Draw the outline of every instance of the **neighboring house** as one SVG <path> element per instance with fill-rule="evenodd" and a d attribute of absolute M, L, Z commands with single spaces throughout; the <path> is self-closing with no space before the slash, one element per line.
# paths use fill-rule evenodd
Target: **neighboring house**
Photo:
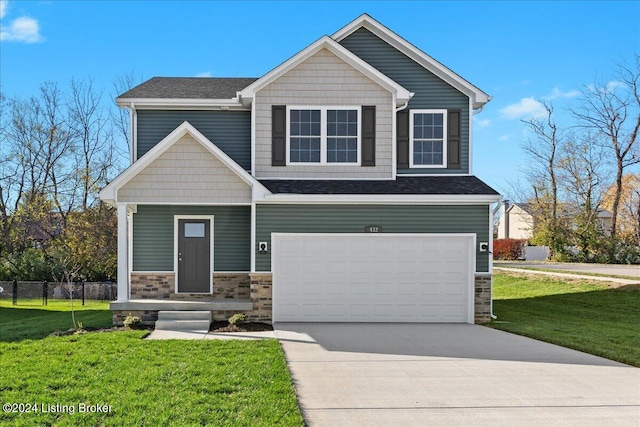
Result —
<path fill-rule="evenodd" d="M 531 204 L 525 203 L 509 203 L 509 201 L 504 201 L 500 206 L 500 211 L 498 220 L 497 237 L 499 239 L 509 238 L 514 239 L 523 239 L 527 240 L 533 237 L 533 231 L 534 221 Z M 604 233 L 608 235 L 611 233 L 611 220 L 612 214 L 605 210 L 599 209 L 597 215 L 597 220 Z M 560 208 L 561 214 L 566 218 L 573 218 L 569 213 L 562 213 L 562 207 Z"/>
<path fill-rule="evenodd" d="M 330 36 L 324 36 L 260 78 L 153 78 L 116 98 L 117 104 L 132 111 L 132 165 L 100 192 L 100 197 L 118 208 L 118 300 L 110 305 L 117 323 L 127 314 L 142 313 L 151 317 L 166 307 L 182 310 L 204 307 L 220 319 L 242 310 L 253 320 L 272 321 L 404 322 L 482 322 L 491 319 L 492 206 L 501 196 L 472 174 L 472 116 L 490 100 L 490 96 L 365 14 Z"/>
<path fill-rule="evenodd" d="M 508 201 L 504 201 L 501 205 L 500 215 L 498 219 L 498 226 L 497 239 L 503 239 L 507 238 L 514 239 L 530 239 L 533 235 L 533 217 L 528 203 L 514 203 L 510 205 Z"/>

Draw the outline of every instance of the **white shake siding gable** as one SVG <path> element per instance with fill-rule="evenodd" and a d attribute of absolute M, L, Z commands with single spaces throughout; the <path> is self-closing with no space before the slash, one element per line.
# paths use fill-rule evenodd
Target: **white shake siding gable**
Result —
<path fill-rule="evenodd" d="M 133 178 L 118 191 L 118 202 L 146 203 L 205 203 L 209 204 L 236 203 L 251 203 L 251 187 L 189 135 L 185 135 Z"/>
<path fill-rule="evenodd" d="M 365 179 L 393 179 L 392 159 L 393 117 L 395 110 L 392 94 L 326 49 L 322 49 L 312 56 L 259 91 L 254 97 L 255 113 L 255 175 L 258 179 L 269 178 Z M 273 167 L 271 156 L 271 109 L 273 105 L 318 106 L 376 106 L 376 165 L 372 167 L 333 164 L 323 165 L 304 164 Z"/>

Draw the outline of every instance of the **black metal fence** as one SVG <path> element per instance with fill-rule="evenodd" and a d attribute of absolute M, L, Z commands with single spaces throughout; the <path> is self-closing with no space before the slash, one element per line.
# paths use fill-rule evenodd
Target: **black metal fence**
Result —
<path fill-rule="evenodd" d="M 88 300 L 111 301 L 117 299 L 117 283 L 111 282 L 75 282 L 71 284 L 55 282 L 39 281 L 17 281 L 0 281 L 0 300 L 12 300 L 13 305 L 18 305 L 20 300 L 42 300 L 42 305 L 47 305 L 49 299 L 62 300 L 69 299 L 82 300 L 82 306 Z"/>

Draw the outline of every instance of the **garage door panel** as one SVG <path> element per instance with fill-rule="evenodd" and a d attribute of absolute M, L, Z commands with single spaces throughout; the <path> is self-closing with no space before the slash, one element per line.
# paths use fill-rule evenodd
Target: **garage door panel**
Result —
<path fill-rule="evenodd" d="M 470 322 L 472 315 L 473 245 L 473 237 L 469 235 L 399 235 L 371 234 L 359 235 L 315 234 L 297 235 L 275 234 L 272 241 L 273 289 L 273 321 L 344 321 L 373 322 Z"/>

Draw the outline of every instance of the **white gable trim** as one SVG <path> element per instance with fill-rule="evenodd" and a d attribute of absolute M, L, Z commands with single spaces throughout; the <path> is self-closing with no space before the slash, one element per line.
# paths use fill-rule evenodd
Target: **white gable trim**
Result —
<path fill-rule="evenodd" d="M 398 50 L 441 79 L 471 98 L 474 109 L 478 109 L 491 100 L 490 96 L 451 70 L 447 67 L 390 30 L 367 14 L 365 13 L 332 35 L 332 38 L 338 43 L 360 28 L 365 28 L 393 47 Z"/>
<path fill-rule="evenodd" d="M 253 198 L 261 198 L 270 193 L 265 187 L 193 126 L 189 122 L 185 121 L 155 146 L 125 170 L 103 189 L 99 193 L 100 199 L 108 203 L 113 204 L 117 203 L 117 191 L 124 186 L 183 137 L 188 134 L 192 137 L 221 162 L 252 188 Z"/>
<path fill-rule="evenodd" d="M 395 95 L 397 104 L 401 105 L 408 101 L 413 95 L 406 89 L 358 57 L 328 36 L 324 36 L 274 69 L 238 93 L 243 105 L 249 105 L 257 92 L 283 75 L 301 63 L 314 55 L 322 49 L 327 49 L 346 63 L 350 65 L 367 77 Z"/>

